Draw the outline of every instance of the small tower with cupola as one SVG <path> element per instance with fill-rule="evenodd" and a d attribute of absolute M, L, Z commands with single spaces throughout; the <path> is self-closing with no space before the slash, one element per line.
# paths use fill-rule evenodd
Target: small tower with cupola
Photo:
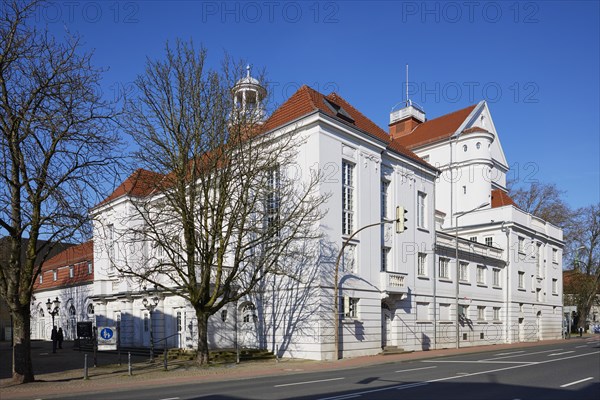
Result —
<path fill-rule="evenodd" d="M 262 124 L 265 119 L 265 111 L 263 101 L 265 100 L 267 93 L 266 89 L 261 85 L 259 81 L 251 76 L 250 65 L 246 66 L 246 76 L 236 82 L 235 86 L 232 89 L 234 108 L 232 115 L 232 120 L 235 121 L 242 119 L 251 124 Z"/>

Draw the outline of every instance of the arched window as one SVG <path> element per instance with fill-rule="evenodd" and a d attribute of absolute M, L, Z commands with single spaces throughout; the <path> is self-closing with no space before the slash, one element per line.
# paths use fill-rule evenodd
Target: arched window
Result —
<path fill-rule="evenodd" d="M 257 317 L 255 313 L 256 308 L 253 303 L 249 303 L 245 305 L 244 306 L 242 310 L 242 316 L 243 316 L 242 320 L 244 323 L 248 322 L 252 322 L 256 321 Z"/>
<path fill-rule="evenodd" d="M 94 314 L 94 307 L 93 303 L 89 303 L 87 307 L 87 313 L 89 317 L 93 316 Z"/>
<path fill-rule="evenodd" d="M 226 309 L 224 310 L 222 310 L 221 314 L 221 318 L 224 323 L 227 319 L 227 314 L 228 314 Z"/>
<path fill-rule="evenodd" d="M 42 318 L 45 316 L 43 308 L 40 308 L 38 312 L 39 317 Z"/>
<path fill-rule="evenodd" d="M 69 316 L 74 318 L 76 315 L 76 310 L 74 306 L 75 305 L 71 305 L 68 310 Z"/>

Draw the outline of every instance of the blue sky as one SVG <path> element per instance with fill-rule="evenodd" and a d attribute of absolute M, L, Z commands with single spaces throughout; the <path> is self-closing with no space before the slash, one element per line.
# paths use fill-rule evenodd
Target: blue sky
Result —
<path fill-rule="evenodd" d="M 208 48 L 210 61 L 216 65 L 226 51 L 236 58 L 248 60 L 255 68 L 265 68 L 273 88 L 272 99 L 280 104 L 304 83 L 324 93 L 336 91 L 387 131 L 390 108 L 405 99 L 405 64 L 410 67 L 409 88 L 412 100 L 421 105 L 430 119 L 487 99 L 510 166 L 521 181 L 536 179 L 543 182 L 553 182 L 566 192 L 566 200 L 573 208 L 600 202 L 600 42 L 600 10 L 598 1 L 431 1 L 364 2 L 360 1 L 259 1 L 251 2 L 193 1 L 75 1 L 52 3 L 36 11 L 35 20 L 60 36 L 66 29 L 83 35 L 86 47 L 95 50 L 95 65 L 110 68 L 105 75 L 103 92 L 108 98 L 127 87 L 144 68 L 146 58 L 162 57 L 166 40 L 189 39 Z"/>

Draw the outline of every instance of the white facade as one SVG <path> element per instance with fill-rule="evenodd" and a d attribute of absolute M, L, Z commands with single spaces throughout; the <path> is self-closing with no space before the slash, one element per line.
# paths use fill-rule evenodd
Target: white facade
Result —
<path fill-rule="evenodd" d="M 492 189 L 505 189 L 507 164 L 486 103 L 482 101 L 451 138 L 413 150 L 440 170 L 390 148 L 390 141 L 353 124 L 346 123 L 318 109 L 275 128 L 305 138 L 295 160 L 297 179 L 306 179 L 315 167 L 325 174 L 318 190 L 329 196 L 319 228 L 324 238 L 318 243 L 308 243 L 305 263 L 292 266 L 304 278 L 299 282 L 277 276 L 261 283 L 253 296 L 230 306 L 210 318 L 209 347 L 222 348 L 235 346 L 268 348 L 280 356 L 316 359 L 334 359 L 333 280 L 336 256 L 344 241 L 360 227 L 394 218 L 397 205 L 409 210 L 406 232 L 397 234 L 392 223 L 363 230 L 348 243 L 340 270 L 340 301 L 347 304 L 340 326 L 340 355 L 347 357 L 377 354 L 383 347 L 396 346 L 412 351 L 455 346 L 458 336 L 461 346 L 559 338 L 561 334 L 562 296 L 562 232 L 557 228 L 510 205 L 482 209 L 459 218 L 459 260 L 468 264 L 459 283 L 460 329 L 457 335 L 455 236 L 455 215 L 491 201 Z M 125 194 L 94 209 L 95 278 L 93 288 L 97 324 L 120 324 L 122 345 L 149 346 L 151 330 L 155 340 L 165 339 L 168 347 L 192 348 L 196 345 L 197 325 L 193 308 L 180 297 L 168 296 L 144 287 L 144 283 L 118 275 L 111 262 L 143 266 L 144 252 L 126 232 L 129 224 L 136 225 L 134 201 L 146 201 Z M 141 301 L 157 296 L 157 306 L 151 314 Z M 344 208 L 350 195 L 353 206 Z M 517 286 L 524 275 L 524 287 Z M 349 113 L 358 119 L 353 108 Z"/>

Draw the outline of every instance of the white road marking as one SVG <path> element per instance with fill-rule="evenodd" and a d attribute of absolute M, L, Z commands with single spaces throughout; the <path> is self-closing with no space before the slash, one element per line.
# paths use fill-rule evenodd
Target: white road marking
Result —
<path fill-rule="evenodd" d="M 579 346 L 574 347 L 576 348 L 580 348 L 587 347 L 587 345 L 583 345 Z"/>
<path fill-rule="evenodd" d="M 334 378 L 321 380 L 317 380 L 301 382 L 290 383 L 286 384 L 274 385 L 274 387 L 283 387 L 290 386 L 307 384 L 324 382 L 340 380 L 346 379 L 343 377 L 339 377 L 341 378 Z"/>
<path fill-rule="evenodd" d="M 402 385 L 398 387 L 395 388 L 398 390 L 400 390 L 407 389 L 415 387 L 428 385 L 428 383 L 426 382 L 420 382 L 422 383 L 417 383 Z"/>
<path fill-rule="evenodd" d="M 159 399 L 162 400 L 178 400 L 181 398 L 179 397 L 171 397 L 173 398 L 169 398 Z"/>
<path fill-rule="evenodd" d="M 501 353 L 495 354 L 498 356 L 508 355 L 520 353 L 524 353 L 526 351 L 513 351 L 515 352 Z"/>
<path fill-rule="evenodd" d="M 413 371 L 420 370 L 435 368 L 437 368 L 437 366 L 431 366 L 429 367 L 424 367 L 408 369 L 395 371 L 396 373 L 403 372 Z"/>
<path fill-rule="evenodd" d="M 431 383 L 450 380 L 461 379 L 469 376 L 473 376 L 519 368 L 528 367 L 532 365 L 542 364 L 560 361 L 568 359 L 576 358 L 593 355 L 600 354 L 600 351 L 590 353 L 582 354 L 559 358 L 556 358 L 539 362 L 516 365 L 508 367 L 472 373 L 468 375 L 458 376 L 453 376 L 431 380 L 426 381 L 421 383 Z M 375 393 L 398 388 L 399 386 L 389 387 L 358 392 L 342 396 L 337 396 L 325 398 L 321 398 L 318 400 L 339 400 L 362 396 L 360 395 Z M 408 385 L 400 385 L 403 386 L 407 386 L 404 388 L 408 388 Z"/>
<path fill-rule="evenodd" d="M 433 363 L 465 363 L 494 364 L 535 364 L 538 362 L 531 362 L 511 361 L 498 361 L 476 360 L 463 360 L 465 361 L 457 360 L 438 360 L 440 361 L 432 360 L 425 360 L 420 362 Z"/>
<path fill-rule="evenodd" d="M 584 379 L 583 379 L 566 384 L 559 386 L 562 388 L 570 386 L 587 381 L 593 379 L 593 377 L 589 377 Z"/>
<path fill-rule="evenodd" d="M 537 354 L 547 353 L 550 352 L 564 350 L 562 349 L 552 349 L 554 350 L 550 350 L 535 352 L 529 353 L 516 355 L 506 356 L 501 357 L 497 357 L 485 359 L 482 361 L 489 361 L 501 359 L 508 358 L 520 357 L 525 356 Z"/>
<path fill-rule="evenodd" d="M 565 351 L 567 352 L 555 353 L 550 354 L 547 356 L 556 356 L 566 354 L 572 353 L 575 351 Z"/>

